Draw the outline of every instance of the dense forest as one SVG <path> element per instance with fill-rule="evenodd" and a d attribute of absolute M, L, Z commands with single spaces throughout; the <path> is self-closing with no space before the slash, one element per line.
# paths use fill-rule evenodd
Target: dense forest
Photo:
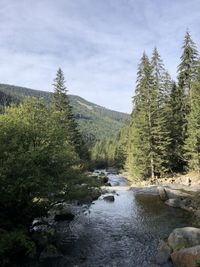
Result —
<path fill-rule="evenodd" d="M 92 157 L 101 164 L 110 164 L 125 169 L 133 180 L 140 179 L 156 178 L 170 174 L 171 176 L 178 172 L 186 172 L 190 170 L 200 171 L 200 66 L 199 55 L 196 46 L 191 37 L 190 33 L 187 30 L 184 40 L 182 50 L 181 60 L 177 70 L 178 73 L 177 82 L 172 79 L 165 67 L 157 49 L 154 49 L 151 59 L 144 53 L 139 64 L 138 68 L 135 94 L 133 98 L 133 107 L 130 124 L 129 122 L 114 139 L 106 140 L 96 143 L 92 153 Z"/>

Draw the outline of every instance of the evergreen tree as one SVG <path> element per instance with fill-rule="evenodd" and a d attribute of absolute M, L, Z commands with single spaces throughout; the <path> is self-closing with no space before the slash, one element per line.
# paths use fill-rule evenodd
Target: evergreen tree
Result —
<path fill-rule="evenodd" d="M 197 74 L 198 58 L 198 54 L 195 43 L 193 41 L 189 32 L 187 31 L 184 38 L 183 47 L 182 46 L 183 52 L 181 58 L 181 62 L 178 67 L 178 87 L 174 84 L 171 96 L 170 105 L 172 113 L 171 122 L 171 140 L 172 138 L 171 147 L 171 167 L 173 171 L 183 171 L 186 166 L 186 160 L 184 157 L 184 143 L 187 136 L 187 118 L 190 112 L 190 106 L 189 97 L 191 89 L 192 82 L 196 79 Z"/>
<path fill-rule="evenodd" d="M 78 124 L 76 123 L 67 93 L 67 89 L 65 85 L 65 80 L 63 72 L 60 67 L 57 72 L 56 77 L 53 84 L 54 88 L 53 105 L 55 109 L 63 114 L 63 122 L 62 120 L 63 127 L 66 127 L 66 131 L 69 136 L 72 145 L 74 146 L 75 150 L 80 157 L 80 158 L 84 160 L 89 159 L 89 153 L 78 128 Z"/>
<path fill-rule="evenodd" d="M 200 69 L 199 67 L 197 80 L 193 83 L 191 87 L 190 100 L 191 111 L 187 118 L 188 124 L 188 136 L 185 143 L 186 155 L 189 161 L 189 165 L 191 169 L 200 172 Z"/>
<path fill-rule="evenodd" d="M 184 113 L 185 103 L 184 93 L 182 89 L 174 82 L 172 88 L 170 99 L 170 108 L 171 112 L 170 127 L 170 133 L 171 139 L 170 150 L 169 154 L 171 159 L 170 168 L 173 171 L 183 171 L 185 160 L 183 156 L 184 152 L 183 153 L 184 137 L 184 133 L 185 117 Z"/>
<path fill-rule="evenodd" d="M 169 118 L 169 95 L 171 88 L 172 82 L 171 84 L 171 79 L 167 71 L 165 70 L 163 62 L 156 48 L 155 48 L 153 52 L 152 60 L 151 62 L 153 70 L 154 82 L 154 89 L 153 89 L 156 94 L 155 104 L 156 106 L 154 113 L 154 124 L 152 132 L 154 141 L 153 145 L 155 153 L 155 172 L 159 175 L 164 173 L 168 170 L 168 166 L 169 160 L 168 153 L 170 141 L 170 131 L 168 122 Z"/>
<path fill-rule="evenodd" d="M 128 150 L 126 164 L 129 172 L 134 176 L 141 178 L 152 176 L 153 180 L 155 176 L 160 176 L 169 170 L 169 147 L 170 143 L 169 114 L 169 97 L 172 84 L 170 76 L 165 69 L 161 58 L 156 48 L 154 48 L 151 64 L 145 53 L 143 56 L 139 68 L 137 80 L 136 93 L 134 100 L 134 105 L 132 115 L 132 120 L 130 125 L 128 143 Z"/>
<path fill-rule="evenodd" d="M 183 90 L 185 95 L 186 95 L 190 92 L 191 86 L 192 81 L 194 81 L 196 77 L 197 73 L 198 55 L 196 45 L 193 41 L 189 32 L 190 31 L 187 31 L 184 38 L 183 47 L 182 46 L 183 52 L 181 58 L 181 62 L 178 67 L 178 83 L 179 87 Z"/>
<path fill-rule="evenodd" d="M 134 98 L 133 105 L 132 120 L 130 125 L 128 145 L 128 150 L 126 164 L 129 172 L 136 178 L 144 178 L 150 176 L 154 179 L 155 171 L 155 153 L 154 146 L 153 129 L 154 125 L 153 125 L 156 106 L 155 102 L 157 93 L 154 89 L 154 80 L 152 67 L 148 58 L 144 52 L 142 57 L 141 62 L 139 66 L 136 89 L 136 94 Z"/>

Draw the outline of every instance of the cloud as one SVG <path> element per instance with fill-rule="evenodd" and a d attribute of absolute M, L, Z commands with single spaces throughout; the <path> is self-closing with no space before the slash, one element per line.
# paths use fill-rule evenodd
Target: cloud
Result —
<path fill-rule="evenodd" d="M 143 50 L 150 54 L 154 46 L 157 46 L 172 76 L 176 78 L 176 70 L 181 52 L 182 41 L 186 27 L 190 28 L 196 42 L 200 40 L 200 34 L 198 30 L 200 19 L 199 14 L 200 4 L 199 0 L 168 0 L 164 1 L 154 0 L 80 0 L 74 1 L 68 0 L 1 0 L 0 23 L 1 40 L 0 45 L 0 82 L 14 84 L 42 90 L 52 90 L 52 81 L 58 67 L 64 68 L 68 89 L 71 94 L 77 94 L 98 104 L 118 110 L 131 112 L 132 101 L 131 97 L 134 93 L 137 68 Z"/>

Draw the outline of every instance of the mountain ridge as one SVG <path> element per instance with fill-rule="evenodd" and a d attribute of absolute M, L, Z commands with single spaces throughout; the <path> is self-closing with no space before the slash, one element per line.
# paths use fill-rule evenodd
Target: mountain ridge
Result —
<path fill-rule="evenodd" d="M 79 124 L 81 130 L 83 134 L 89 143 L 93 143 L 99 140 L 106 138 L 110 138 L 118 133 L 119 131 L 129 119 L 130 115 L 126 113 L 121 112 L 112 110 L 91 102 L 79 96 L 68 94 L 72 106 L 74 115 Z M 31 96 L 43 98 L 45 102 L 50 103 L 53 95 L 53 93 L 51 92 L 39 90 L 7 84 L 0 84 L 0 107 L 9 105 L 13 103 L 19 104 L 24 98 Z"/>

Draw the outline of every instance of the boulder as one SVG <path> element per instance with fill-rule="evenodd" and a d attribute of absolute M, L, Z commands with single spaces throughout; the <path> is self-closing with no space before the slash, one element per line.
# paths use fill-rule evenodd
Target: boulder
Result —
<path fill-rule="evenodd" d="M 171 198 L 173 199 L 169 198 L 171 199 L 166 200 L 165 203 L 166 204 L 169 206 L 176 208 L 180 208 L 184 205 L 182 205 L 182 201 L 181 200 L 176 198 Z"/>
<path fill-rule="evenodd" d="M 168 200 L 168 196 L 164 187 L 158 187 L 158 192 L 161 200 L 164 201 Z"/>
<path fill-rule="evenodd" d="M 168 262 L 170 258 L 171 250 L 171 249 L 165 241 L 162 240 L 159 242 L 158 249 L 156 256 L 156 263 L 160 264 L 164 264 Z"/>
<path fill-rule="evenodd" d="M 112 186 L 110 182 L 108 182 L 104 184 L 106 185 L 104 186 L 108 186 L 111 187 Z"/>
<path fill-rule="evenodd" d="M 169 199 L 172 198 L 172 199 L 175 198 L 186 198 L 191 197 L 191 194 L 188 193 L 183 191 L 184 190 L 178 189 L 174 189 L 167 187 L 166 186 L 165 190 Z"/>
<path fill-rule="evenodd" d="M 196 265 L 198 259 L 199 263 L 200 261 L 200 245 L 192 247 L 183 249 L 182 249 L 179 251 L 175 252 L 171 254 L 171 258 L 174 264 L 174 266 L 179 267 L 193 267 L 198 266 L 200 265 Z"/>
<path fill-rule="evenodd" d="M 109 180 L 107 176 L 105 176 L 101 177 L 101 178 L 104 184 L 106 184 L 108 181 Z"/>
<path fill-rule="evenodd" d="M 174 229 L 172 233 L 169 235 L 168 239 L 168 243 L 170 247 L 174 250 L 178 250 L 181 249 L 195 246 L 200 245 L 200 229 L 192 227 L 185 227 L 183 228 L 178 228 Z"/>
<path fill-rule="evenodd" d="M 74 219 L 75 215 L 69 212 L 65 213 L 56 214 L 54 218 L 55 221 L 66 221 L 64 220 L 68 221 L 72 221 Z"/>
<path fill-rule="evenodd" d="M 108 196 L 104 196 L 103 198 L 105 201 L 114 202 L 115 199 L 113 195 L 106 195 Z"/>

